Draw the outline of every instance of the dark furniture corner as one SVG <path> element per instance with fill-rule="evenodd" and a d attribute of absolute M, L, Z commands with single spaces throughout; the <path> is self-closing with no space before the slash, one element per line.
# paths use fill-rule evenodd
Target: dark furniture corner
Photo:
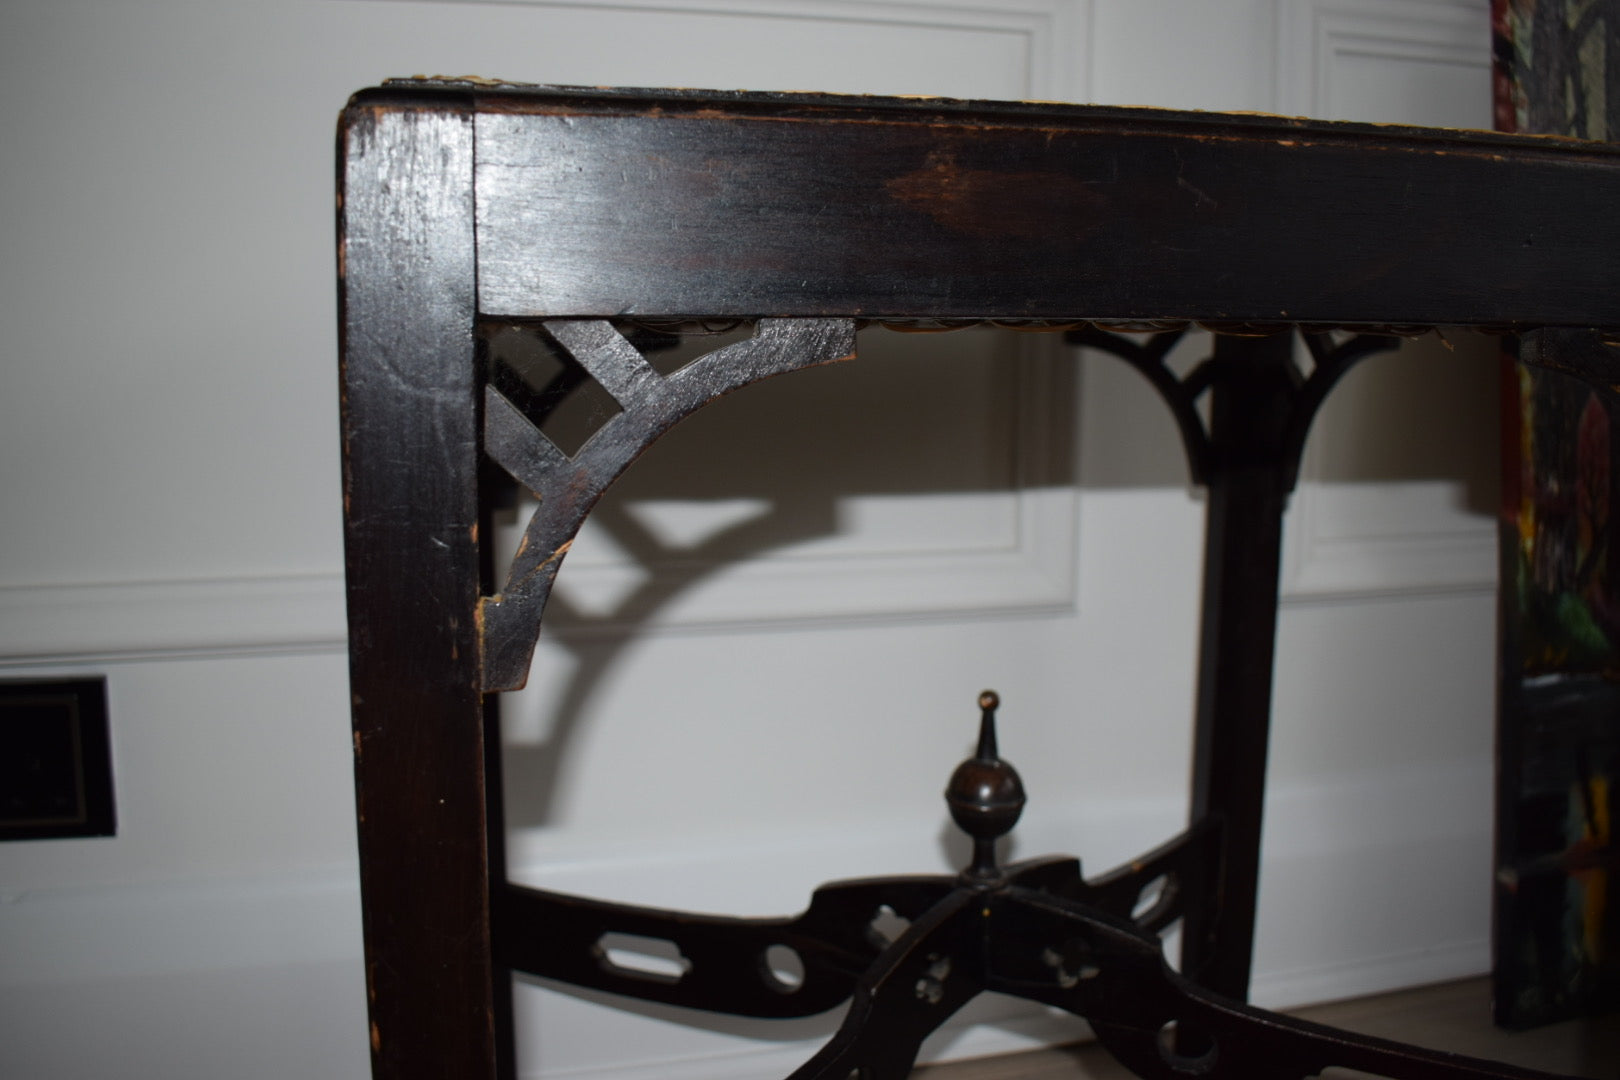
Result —
<path fill-rule="evenodd" d="M 344 484 L 355 750 L 374 1075 L 388 1080 L 511 1077 L 509 974 L 520 970 L 631 997 L 749 1016 L 803 1016 L 852 1000 L 842 1029 L 793 1080 L 901 1080 L 927 1033 L 981 990 L 1009 992 L 1085 1016 L 1109 1050 L 1144 1077 L 1306 1077 L 1335 1065 L 1402 1079 L 1537 1075 L 1320 1029 L 1246 1006 L 1272 677 L 1281 518 L 1313 413 L 1356 359 L 1426 326 L 1462 324 L 1521 334 L 1526 359 L 1553 358 L 1612 393 L 1620 312 L 1620 148 L 1571 141 L 1244 116 L 1007 103 L 524 87 L 417 79 L 361 92 L 343 113 L 340 135 Z M 1147 377 L 1178 421 L 1194 479 L 1209 491 L 1192 819 L 1186 832 L 1118 872 L 1087 881 L 1068 857 L 997 866 L 993 844 L 1016 820 L 1023 792 L 996 750 L 993 696 L 983 699 L 981 747 L 950 782 L 952 815 L 976 841 L 976 858 L 960 875 L 831 883 L 793 920 L 740 920 L 630 907 L 508 885 L 503 870 L 492 695 L 522 684 L 550 587 L 573 535 L 601 492 L 663 431 L 720 394 L 765 377 L 850 356 L 861 324 L 964 325 L 988 321 L 1048 330 L 1116 354 Z M 479 349 L 480 327 L 494 321 L 528 327 L 563 361 L 555 386 L 526 389 Z M 621 411 L 569 454 L 541 432 L 552 402 L 582 380 L 595 380 Z M 737 319 L 754 332 L 664 376 L 634 342 Z M 657 978 L 606 963 L 600 941 L 611 932 L 673 940 L 692 966 L 681 977 Z M 488 513 L 515 482 L 541 499 L 512 564 L 494 566 Z M 1195 324 L 1217 331 L 1210 359 L 1182 377 L 1163 362 L 1176 337 Z M 1157 933 L 1181 919 L 1186 946 L 1179 975 L 1163 964 Z M 763 959 L 772 949 L 795 953 L 803 973 L 785 981 Z M 885 907 L 906 927 L 886 937 L 873 931 Z"/>

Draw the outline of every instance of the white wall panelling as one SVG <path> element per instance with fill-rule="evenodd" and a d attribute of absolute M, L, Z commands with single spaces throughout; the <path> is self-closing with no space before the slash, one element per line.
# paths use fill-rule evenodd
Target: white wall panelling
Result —
<path fill-rule="evenodd" d="M 1112 104 L 1220 110 L 1276 111 L 1274 92 L 1276 56 L 1269 43 L 1276 39 L 1277 7 L 1282 0 L 1102 0 L 1094 6 L 1090 44 L 1093 100 Z"/>
<path fill-rule="evenodd" d="M 1499 343 L 1494 337 L 1450 331 L 1403 342 L 1398 351 L 1367 358 L 1337 389 L 1318 418 L 1286 524 L 1282 585 L 1285 602 L 1302 603 L 1332 598 L 1409 596 L 1421 592 L 1466 590 L 1491 594 L 1496 584 L 1496 462 Z"/>
<path fill-rule="evenodd" d="M 914 34 L 958 32 L 968 48 L 964 59 L 991 40 L 1004 39 L 1017 44 L 1025 87 L 1016 97 L 1049 100 L 1084 100 L 1088 79 L 1083 48 L 1096 0 L 984 0 L 942 3 L 933 0 L 679 0 L 614 0 L 613 4 L 588 0 L 435 0 L 441 3 L 505 3 L 557 10 L 574 8 L 586 11 L 616 7 L 630 12 L 657 13 L 689 18 L 693 32 L 700 32 L 710 17 L 750 20 L 783 20 L 799 35 L 809 28 L 831 27 L 840 49 L 861 48 L 857 33 L 882 34 L 893 28 Z M 890 77 L 880 72 L 862 72 L 859 84 L 846 90 L 831 86 L 843 78 L 833 58 L 822 82 L 792 86 L 749 82 L 744 89 L 804 89 L 856 93 L 929 93 L 944 96 L 973 96 L 965 84 L 953 89 L 954 74 L 939 54 L 925 63 L 934 68 L 922 81 L 935 83 L 934 88 L 900 91 L 877 89 L 876 81 Z M 619 85 L 666 85 L 646 82 Z"/>
<path fill-rule="evenodd" d="M 158 655 L 231 655 L 293 651 L 341 651 L 347 647 L 342 578 L 339 572 L 259 578 L 244 576 L 214 580 L 178 580 L 38 586 L 0 586 L 0 667 L 20 664 Z"/>
<path fill-rule="evenodd" d="M 1445 375 L 1404 382 L 1391 376 L 1374 385 L 1358 373 L 1347 380 L 1318 422 L 1290 519 L 1283 583 L 1286 598 L 1298 600 L 1443 589 L 1491 590 L 1495 582 L 1495 536 L 1490 454 L 1496 436 L 1495 359 L 1489 342 L 1452 334 L 1454 343 L 1433 336 L 1403 345 L 1400 362 L 1411 368 L 1443 366 Z M 1485 0 L 1278 0 L 1277 107 L 1280 112 L 1334 119 L 1488 128 L 1491 120 L 1489 5 Z M 1322 478 L 1333 463 L 1322 444 L 1350 453 L 1354 443 L 1382 439 L 1396 425 L 1425 425 L 1431 444 L 1475 445 L 1481 466 L 1460 477 L 1456 466 L 1426 475 L 1409 460 L 1406 476 L 1377 475 L 1368 483 L 1353 475 Z"/>
<path fill-rule="evenodd" d="M 209 580 L 331 573 L 339 567 L 333 345 L 331 130 L 348 93 L 393 74 L 476 71 L 533 81 L 927 93 L 999 98 L 1062 94 L 1084 83 L 1084 52 L 1036 40 L 1035 32 L 1083 24 L 1085 5 L 1056 0 L 1007 5 L 705 5 L 405 3 L 388 0 L 282 0 L 257 6 L 141 0 L 114 8 L 79 0 L 57 5 L 26 0 L 5 6 L 10 79 L 48 75 L 61 85 L 51 107 L 5 121 L 4 195 L 26 211 L 5 216 L 1 298 L 9 357 L 0 411 L 9 511 L 0 521 L 0 584 L 26 586 Z M 98 318 L 75 322 L 64 311 L 72 297 L 96 299 Z"/>
<path fill-rule="evenodd" d="M 476 73 L 538 82 L 808 89 L 1311 111 L 1460 122 L 1466 81 L 1478 75 L 1484 4 L 1206 0 L 439 2 L 280 0 L 258 4 L 23 0 L 0 6 L 0 91 L 31 103 L 0 120 L 0 665 L 9 676 L 107 673 L 121 826 L 117 838 L 0 846 L 0 1075 L 65 1080 L 116 1075 L 360 1078 L 366 1066 L 342 637 L 331 204 L 333 119 L 349 91 L 395 74 Z M 1185 815 L 1201 510 L 1171 449 L 1166 472 L 1137 472 L 1105 455 L 1170 426 L 1134 374 L 1087 361 L 1081 398 L 1055 342 L 984 334 L 885 342 L 880 333 L 856 362 L 757 387 L 682 426 L 626 478 L 621 510 L 662 544 L 650 561 L 608 528 L 565 566 L 559 592 L 576 611 L 541 636 L 535 680 L 507 730 L 511 862 L 524 879 L 657 903 L 770 915 L 796 909 L 820 879 L 947 867 L 960 856 L 937 792 L 971 741 L 976 691 L 996 685 L 1006 698 L 1004 743 L 1033 793 L 1018 851 L 1072 850 L 1098 870 L 1172 833 Z M 1392 414 L 1375 369 L 1313 435 L 1311 480 L 1290 525 L 1292 600 L 1283 614 L 1257 994 L 1272 1004 L 1369 990 L 1483 968 L 1489 793 L 1490 599 L 1478 569 L 1444 578 L 1454 555 L 1475 542 L 1454 462 L 1334 466 Z M 800 1044 L 704 1029 L 525 986 L 523 1018 L 530 1076 L 772 1076 Z M 1040 1011 L 994 1000 L 941 1036 L 935 1053 L 974 1054 L 1068 1034 Z M 744 468 L 695 476 L 689 465 L 718 447 Z M 726 785 L 696 785 L 673 761 L 707 763 Z M 911 364 L 929 366 L 928 393 L 904 392 Z M 1418 880 L 1428 906 L 1393 917 Z"/>
<path fill-rule="evenodd" d="M 55 676 L 91 671 L 107 674 L 119 831 L 114 838 L 9 844 L 0 852 L 0 1075 L 38 1080 L 123 1075 L 210 1076 L 365 1076 L 364 995 L 347 733 L 340 721 L 347 702 L 346 664 L 340 652 L 323 655 L 169 659 L 20 668 L 7 676 Z"/>
<path fill-rule="evenodd" d="M 1056 336 L 984 331 L 918 336 L 874 329 L 861 334 L 857 361 L 788 376 L 725 399 L 654 446 L 587 522 L 558 580 L 555 625 L 565 633 L 813 621 L 1063 610 L 1073 605 L 1076 545 L 1073 363 Z M 514 548 L 531 506 L 524 505 L 506 534 L 504 547 Z"/>
<path fill-rule="evenodd" d="M 1495 586 L 1496 536 L 1488 521 L 1482 524 L 1479 512 L 1459 503 L 1459 486 L 1451 481 L 1309 485 L 1295 498 L 1283 577 L 1285 603 L 1335 598 L 1410 595 L 1416 592 L 1462 590 L 1490 593 Z"/>
<path fill-rule="evenodd" d="M 1277 0 L 1277 104 L 1280 112 L 1332 119 L 1488 128 L 1491 118 L 1489 0 Z"/>

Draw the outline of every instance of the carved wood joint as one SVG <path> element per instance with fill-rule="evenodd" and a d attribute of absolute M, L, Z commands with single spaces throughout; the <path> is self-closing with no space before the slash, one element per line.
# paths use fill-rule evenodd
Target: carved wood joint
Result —
<path fill-rule="evenodd" d="M 549 339 L 610 395 L 622 410 L 605 422 L 572 454 L 566 453 L 541 430 L 542 417 L 532 416 L 490 382 L 484 391 L 484 448 L 487 455 L 539 500 L 498 594 L 480 599 L 481 690 L 488 692 L 522 688 L 539 631 L 539 621 L 559 567 L 587 513 L 603 493 L 650 443 L 681 419 L 723 395 L 770 376 L 853 357 L 855 324 L 851 319 L 760 319 L 751 337 L 706 354 L 669 375 L 661 375 L 608 319 L 549 320 L 540 326 Z"/>

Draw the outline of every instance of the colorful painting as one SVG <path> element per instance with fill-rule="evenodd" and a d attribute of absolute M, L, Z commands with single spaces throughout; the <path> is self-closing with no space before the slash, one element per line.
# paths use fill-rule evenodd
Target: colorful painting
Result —
<path fill-rule="evenodd" d="M 1620 881 L 1612 828 L 1620 795 L 1620 524 L 1612 519 L 1620 500 L 1616 397 L 1556 372 L 1527 369 L 1509 360 L 1503 368 L 1502 626 L 1494 1005 L 1498 1022 L 1511 1028 L 1531 1026 L 1620 1005 Z M 1620 133 L 1620 0 L 1495 0 L 1495 116 L 1501 129 L 1602 139 Z"/>

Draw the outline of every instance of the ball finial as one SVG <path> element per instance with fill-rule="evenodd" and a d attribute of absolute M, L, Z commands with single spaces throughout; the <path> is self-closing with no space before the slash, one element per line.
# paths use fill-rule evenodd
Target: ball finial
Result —
<path fill-rule="evenodd" d="M 978 746 L 975 756 L 961 763 L 954 772 L 945 790 L 945 797 L 955 823 L 974 840 L 974 858 L 963 877 L 980 882 L 1000 880 L 1001 875 L 995 861 L 994 846 L 996 840 L 1010 832 L 1020 816 L 1026 800 L 1020 777 L 1012 765 L 998 756 L 994 713 L 1001 703 L 995 691 L 987 690 L 979 695 L 978 702 L 982 711 Z"/>

